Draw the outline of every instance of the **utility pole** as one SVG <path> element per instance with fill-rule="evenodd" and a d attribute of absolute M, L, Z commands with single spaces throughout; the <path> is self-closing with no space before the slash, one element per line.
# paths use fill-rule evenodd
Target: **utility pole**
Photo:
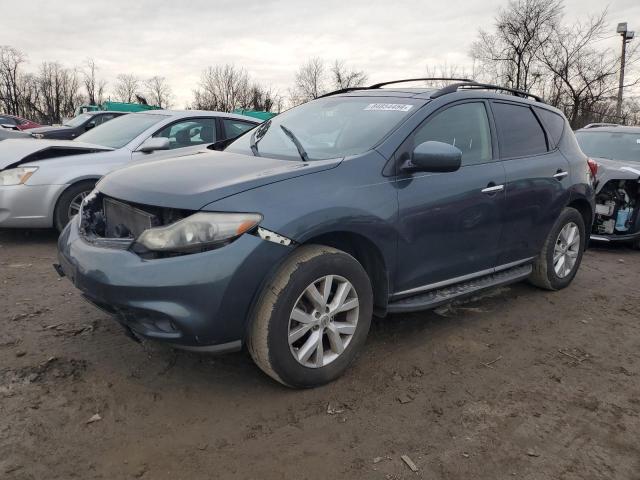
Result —
<path fill-rule="evenodd" d="M 628 31 L 626 22 L 622 23 L 619 23 L 617 27 L 617 33 L 621 35 L 622 39 L 622 46 L 620 68 L 619 85 L 616 110 L 616 115 L 620 120 L 622 111 L 623 92 L 624 84 L 624 76 L 626 53 L 626 44 L 632 40 L 634 36 L 634 31 Z"/>

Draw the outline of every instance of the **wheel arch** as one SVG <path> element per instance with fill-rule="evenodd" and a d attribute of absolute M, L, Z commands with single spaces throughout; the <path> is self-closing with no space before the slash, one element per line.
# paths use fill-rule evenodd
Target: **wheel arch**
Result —
<path fill-rule="evenodd" d="M 324 233 L 306 239 L 301 245 L 307 245 L 312 244 L 329 246 L 345 252 L 354 257 L 364 268 L 371 281 L 374 300 L 374 313 L 378 316 L 385 316 L 390 289 L 389 284 L 389 272 L 383 254 L 375 243 L 364 235 L 349 231 L 333 231 Z"/>
<path fill-rule="evenodd" d="M 586 199 L 582 198 L 576 198 L 571 200 L 567 207 L 573 208 L 577 210 L 581 215 L 584 221 L 585 227 L 585 236 L 588 238 L 591 232 L 592 225 L 593 221 L 593 210 L 591 205 Z"/>
<path fill-rule="evenodd" d="M 67 184 L 64 188 L 59 191 L 55 200 L 52 204 L 52 208 L 50 213 L 50 217 L 52 220 L 52 224 L 55 229 L 55 212 L 57 211 L 60 201 L 61 197 L 71 188 L 75 186 L 80 183 L 85 182 L 92 181 L 96 183 L 100 180 L 101 176 L 84 176 L 86 177 L 75 178 L 71 183 Z"/>

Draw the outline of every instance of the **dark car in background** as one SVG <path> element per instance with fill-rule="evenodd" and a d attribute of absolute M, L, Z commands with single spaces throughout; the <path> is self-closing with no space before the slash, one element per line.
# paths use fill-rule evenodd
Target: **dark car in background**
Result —
<path fill-rule="evenodd" d="M 598 164 L 596 179 L 596 214 L 591 239 L 598 242 L 627 242 L 640 250 L 640 127 L 598 123 L 588 125 L 575 133 L 581 149 Z"/>
<path fill-rule="evenodd" d="M 95 112 L 89 112 L 81 114 L 69 120 L 58 126 L 46 126 L 32 129 L 30 132 L 33 137 L 40 139 L 46 138 L 47 139 L 72 140 L 89 130 L 119 116 L 126 114 L 126 112 L 106 111 L 99 111 Z"/>
<path fill-rule="evenodd" d="M 4 114 L 0 113 L 0 126 L 5 129 L 22 130 L 27 130 L 36 128 L 41 126 L 40 124 L 24 118 L 12 115 Z"/>
<path fill-rule="evenodd" d="M 246 344 L 256 364 L 277 381 L 292 387 L 310 387 L 329 382 L 344 372 L 365 343 L 372 316 L 427 309 L 493 287 L 527 279 L 543 289 L 556 290 L 567 287 L 577 273 L 593 218 L 593 188 L 587 162 L 562 112 L 523 92 L 466 81 L 438 89 L 375 86 L 340 90 L 282 113 L 231 143 L 224 151 L 165 159 L 119 169 L 103 178 L 59 237 L 59 273 L 67 276 L 90 302 L 113 314 L 132 336 L 159 340 L 195 351 L 228 351 Z"/>

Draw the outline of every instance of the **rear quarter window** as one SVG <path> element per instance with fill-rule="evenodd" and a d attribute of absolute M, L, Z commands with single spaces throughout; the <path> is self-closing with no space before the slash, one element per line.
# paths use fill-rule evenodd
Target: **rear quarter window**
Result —
<path fill-rule="evenodd" d="M 554 149 L 556 148 L 562 136 L 565 124 L 565 118 L 560 115 L 548 110 L 540 108 L 535 108 L 536 112 L 541 119 L 546 129 L 550 136 L 549 141 L 549 148 Z"/>
<path fill-rule="evenodd" d="M 547 152 L 547 142 L 545 132 L 530 107 L 523 105 L 518 105 L 506 103 L 494 102 L 492 107 L 498 132 L 501 158 L 509 158 L 538 155 Z"/>

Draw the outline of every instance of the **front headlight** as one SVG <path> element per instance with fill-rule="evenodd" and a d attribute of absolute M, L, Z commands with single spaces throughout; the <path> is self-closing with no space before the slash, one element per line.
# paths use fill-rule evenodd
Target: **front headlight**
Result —
<path fill-rule="evenodd" d="M 0 172 L 0 185 L 4 186 L 8 186 L 24 184 L 33 174 L 39 167 L 19 167 Z"/>
<path fill-rule="evenodd" d="M 204 249 L 230 241 L 255 227 L 262 219 L 261 214 L 243 213 L 221 213 L 199 212 L 167 226 L 151 228 L 145 231 L 137 238 L 136 242 L 153 251 L 185 252 Z"/>

